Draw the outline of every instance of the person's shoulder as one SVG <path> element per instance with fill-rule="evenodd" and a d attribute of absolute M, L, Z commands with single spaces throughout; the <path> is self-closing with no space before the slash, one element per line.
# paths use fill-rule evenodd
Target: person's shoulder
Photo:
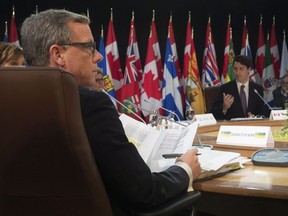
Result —
<path fill-rule="evenodd" d="M 278 87 L 271 92 L 275 93 L 281 93 L 281 87 Z"/>
<path fill-rule="evenodd" d="M 263 86 L 253 81 L 249 81 L 249 85 L 252 87 L 257 89 L 258 90 L 263 90 Z"/>
<path fill-rule="evenodd" d="M 104 93 L 101 91 L 97 90 L 84 87 L 79 87 L 79 92 L 81 100 L 82 99 L 91 99 L 100 101 L 101 100 L 106 100 L 110 101 L 109 97 Z"/>
<path fill-rule="evenodd" d="M 233 80 L 231 80 L 231 81 L 221 85 L 222 88 L 229 88 L 236 85 L 236 83 L 235 79 Z"/>
<path fill-rule="evenodd" d="M 79 87 L 79 91 L 81 95 L 90 95 L 88 96 L 94 95 L 101 96 L 105 96 L 105 94 L 101 91 L 85 87 L 83 87 L 79 86 L 78 89 Z"/>

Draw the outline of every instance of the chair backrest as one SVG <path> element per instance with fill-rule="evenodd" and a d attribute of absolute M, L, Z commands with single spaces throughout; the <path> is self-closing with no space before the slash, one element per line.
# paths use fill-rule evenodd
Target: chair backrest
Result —
<path fill-rule="evenodd" d="M 53 68 L 37 67 L 31 67 L 25 68 L 19 67 L 17 68 L 0 68 L 0 216 L 7 216 L 25 215 L 34 216 L 45 215 L 80 216 L 112 215 L 111 207 L 102 180 L 95 163 L 83 125 L 81 113 L 78 87 L 74 78 L 71 74 Z"/>
<path fill-rule="evenodd" d="M 220 89 L 220 86 L 210 86 L 212 87 L 208 87 L 204 88 L 204 95 L 206 106 L 206 111 L 207 113 L 211 113 L 213 105 L 216 99 Z"/>

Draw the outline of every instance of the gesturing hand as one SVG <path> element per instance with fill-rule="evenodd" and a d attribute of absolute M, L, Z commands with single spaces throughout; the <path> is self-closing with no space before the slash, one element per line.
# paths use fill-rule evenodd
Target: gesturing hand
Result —
<path fill-rule="evenodd" d="M 230 108 L 234 101 L 234 97 L 232 95 L 223 93 L 223 110 L 226 111 Z"/>

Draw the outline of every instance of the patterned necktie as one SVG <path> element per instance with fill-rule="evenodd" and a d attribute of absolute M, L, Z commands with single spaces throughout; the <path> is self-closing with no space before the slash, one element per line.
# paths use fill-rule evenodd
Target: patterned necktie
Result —
<path fill-rule="evenodd" d="M 243 111 L 244 115 L 245 116 L 246 116 L 247 106 L 246 95 L 244 90 L 245 86 L 246 85 L 241 85 L 240 92 L 240 97 Z"/>

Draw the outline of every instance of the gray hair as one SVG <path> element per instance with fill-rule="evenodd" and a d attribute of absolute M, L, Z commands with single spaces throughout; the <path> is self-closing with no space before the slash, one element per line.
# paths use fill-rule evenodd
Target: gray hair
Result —
<path fill-rule="evenodd" d="M 24 53 L 25 59 L 29 65 L 42 66 L 48 66 L 49 62 L 49 51 L 50 47 L 54 44 L 71 42 L 71 33 L 68 27 L 68 22 L 75 22 L 85 24 L 90 24 L 90 20 L 86 16 L 78 14 L 65 10 L 54 9 L 50 9 L 36 14 L 32 14 L 30 17 L 26 18 L 21 27 L 21 43 Z"/>

